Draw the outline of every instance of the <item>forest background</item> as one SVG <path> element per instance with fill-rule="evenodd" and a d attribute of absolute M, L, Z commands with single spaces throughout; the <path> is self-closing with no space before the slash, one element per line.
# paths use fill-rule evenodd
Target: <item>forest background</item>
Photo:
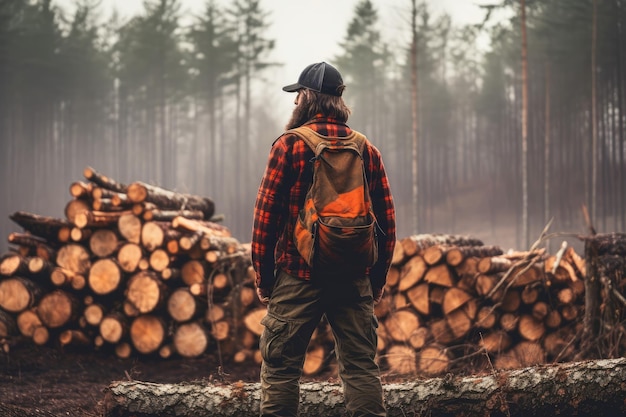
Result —
<path fill-rule="evenodd" d="M 419 1 L 394 1 L 395 9 L 381 20 L 382 1 L 357 0 L 343 20 L 343 36 L 335 41 L 339 51 L 331 56 L 311 56 L 311 62 L 325 60 L 340 68 L 348 87 L 344 96 L 353 111 L 350 126 L 365 133 L 382 152 L 396 202 L 399 238 L 416 233 L 466 233 L 503 248 L 527 249 L 552 218 L 551 231 L 562 233 L 558 238 L 577 244 L 576 235 L 587 233 L 581 207 L 586 206 L 597 232 L 626 231 L 626 70 L 626 0 L 525 0 L 497 0 L 481 7 L 483 20 L 475 24 L 455 24 L 450 15 Z M 282 131 L 291 111 L 279 86 L 294 82 L 304 64 L 286 74 L 287 56 L 275 56 L 278 39 L 271 37 L 271 25 L 280 25 L 267 7 L 273 0 L 206 1 L 200 11 L 185 13 L 180 0 L 147 0 L 133 16 L 105 15 L 100 1 L 82 0 L 70 7 L 48 0 L 0 0 L 0 238 L 18 229 L 8 216 L 18 210 L 62 218 L 70 183 L 81 179 L 86 165 L 122 183 L 142 181 L 177 191 L 210 197 L 236 238 L 247 243 L 251 237 L 253 203 L 271 144 Z M 302 31 L 324 31 L 327 21 L 308 19 L 306 11 L 294 17 Z M 0 253 L 8 248 L 6 240 L 0 239 Z M 415 113 L 412 106 L 412 90 L 416 92 Z"/>

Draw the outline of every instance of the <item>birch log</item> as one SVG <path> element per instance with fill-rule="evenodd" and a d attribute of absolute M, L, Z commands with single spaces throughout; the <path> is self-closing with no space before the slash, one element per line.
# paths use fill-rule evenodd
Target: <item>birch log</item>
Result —
<path fill-rule="evenodd" d="M 443 378 L 424 379 L 383 385 L 389 417 L 413 415 L 444 416 L 453 415 L 457 417 L 501 415 L 519 416 L 540 415 L 590 415 L 600 416 L 623 415 L 626 410 L 624 399 L 626 392 L 626 358 L 579 362 L 526 368 L 470 377 L 450 376 Z M 258 415 L 260 391 L 260 384 L 239 382 L 229 385 L 212 385 L 205 383 L 162 384 L 135 381 L 113 383 L 105 389 L 104 417 L 145 416 L 247 416 Z M 310 382 L 301 384 L 300 416 L 346 416 L 341 385 L 327 382 Z"/>

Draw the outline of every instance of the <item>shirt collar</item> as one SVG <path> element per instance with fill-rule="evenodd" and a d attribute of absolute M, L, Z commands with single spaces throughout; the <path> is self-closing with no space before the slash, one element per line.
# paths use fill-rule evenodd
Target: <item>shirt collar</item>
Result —
<path fill-rule="evenodd" d="M 338 121 L 336 118 L 325 116 L 321 113 L 317 113 L 311 120 L 307 121 L 304 125 L 307 125 L 317 123 L 324 123 L 335 124 L 348 127 L 347 124 Z"/>

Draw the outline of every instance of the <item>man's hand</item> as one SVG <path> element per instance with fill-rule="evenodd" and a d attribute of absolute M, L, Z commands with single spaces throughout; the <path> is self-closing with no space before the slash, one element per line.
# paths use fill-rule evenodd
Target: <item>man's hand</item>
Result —
<path fill-rule="evenodd" d="M 256 290 L 257 295 L 260 301 L 263 305 L 268 305 L 270 300 L 271 292 L 271 290 L 257 287 Z"/>
<path fill-rule="evenodd" d="M 381 300 L 383 296 L 384 292 L 384 286 L 383 288 L 377 289 L 373 289 L 373 299 L 374 305 L 377 305 Z"/>

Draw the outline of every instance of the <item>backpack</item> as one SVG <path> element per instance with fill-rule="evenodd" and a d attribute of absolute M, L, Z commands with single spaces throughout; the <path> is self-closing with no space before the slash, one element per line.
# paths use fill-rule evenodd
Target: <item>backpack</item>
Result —
<path fill-rule="evenodd" d="M 300 137 L 313 151 L 315 155 L 311 160 L 313 167 L 313 180 L 305 198 L 304 206 L 299 212 L 294 231 L 294 242 L 299 252 L 313 270 L 350 271 L 364 271 L 378 260 L 377 223 L 372 207 L 362 154 L 367 142 L 365 136 L 355 131 L 345 137 L 329 137 L 321 135 L 306 126 L 287 131 Z"/>

